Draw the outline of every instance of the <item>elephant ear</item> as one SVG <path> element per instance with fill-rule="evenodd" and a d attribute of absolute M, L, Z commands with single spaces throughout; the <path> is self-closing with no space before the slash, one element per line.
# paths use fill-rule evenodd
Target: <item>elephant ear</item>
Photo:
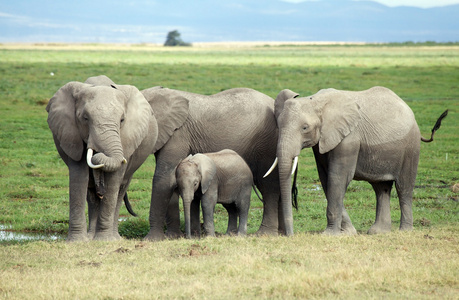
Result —
<path fill-rule="evenodd" d="M 203 154 L 198 153 L 192 157 L 192 161 L 196 163 L 198 165 L 198 169 L 201 175 L 201 190 L 203 194 L 205 194 L 209 188 L 216 174 L 216 166 L 213 160 L 211 159 L 207 156 Z"/>
<path fill-rule="evenodd" d="M 281 91 L 276 98 L 275 103 L 274 111 L 276 119 L 277 120 L 284 107 L 284 103 L 289 99 L 298 97 L 300 95 L 288 89 L 285 89 Z"/>
<path fill-rule="evenodd" d="M 90 77 L 84 82 L 86 83 L 98 86 L 111 86 L 116 84 L 110 79 L 110 78 L 105 75 L 101 75 L 97 76 Z"/>
<path fill-rule="evenodd" d="M 112 87 L 121 91 L 125 94 L 127 100 L 125 104 L 125 108 L 124 123 L 121 129 L 121 140 L 125 157 L 129 158 L 139 146 L 149 133 L 148 131 L 151 119 L 154 118 L 152 109 L 148 102 L 140 91 L 136 87 L 129 85 L 114 85 L 113 83 Z"/>
<path fill-rule="evenodd" d="M 63 151 L 74 161 L 80 161 L 84 150 L 84 145 L 77 126 L 75 110 L 76 104 L 76 98 L 74 95 L 83 88 L 89 86 L 80 82 L 69 82 L 58 90 L 50 100 L 46 108 L 48 115 L 48 125 Z"/>
<path fill-rule="evenodd" d="M 332 98 L 328 94 L 326 97 L 330 98 L 327 104 L 323 108 L 321 134 L 319 141 L 319 152 L 323 154 L 328 152 L 335 148 L 338 144 L 356 128 L 360 121 L 361 117 L 359 112 L 360 108 L 358 104 L 355 100 L 347 98 L 345 95 L 333 93 Z"/>
<path fill-rule="evenodd" d="M 172 93 L 164 93 L 171 90 L 160 87 L 153 87 L 142 91 L 142 93 L 150 104 L 152 108 L 158 124 L 158 138 L 153 151 L 154 153 L 163 147 L 176 130 L 181 127 L 188 118 L 189 110 L 189 100 L 182 96 Z"/>

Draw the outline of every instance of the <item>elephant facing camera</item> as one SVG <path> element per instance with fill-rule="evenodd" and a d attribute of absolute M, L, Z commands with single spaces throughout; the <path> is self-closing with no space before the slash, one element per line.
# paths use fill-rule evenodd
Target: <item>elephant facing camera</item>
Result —
<path fill-rule="evenodd" d="M 124 198 L 128 209 L 132 212 L 126 194 L 133 174 L 154 150 L 160 130 L 153 110 L 149 103 L 138 89 L 131 85 L 118 85 L 105 75 L 88 78 L 85 82 L 69 82 L 59 89 L 50 100 L 46 108 L 48 115 L 48 125 L 52 132 L 57 151 L 69 169 L 69 229 L 67 241 L 106 240 L 121 239 L 118 230 L 118 220 L 120 207 Z M 85 210 L 85 202 L 88 201 L 89 228 L 86 223 Z M 187 106 L 186 99 L 179 99 Z"/>
<path fill-rule="evenodd" d="M 179 163 L 175 172 L 177 191 L 182 198 L 185 218 L 186 237 L 190 239 L 192 235 L 200 236 L 200 215 L 199 206 L 201 203 L 205 231 L 208 236 L 215 236 L 214 219 L 214 211 L 217 203 L 223 204 L 228 213 L 228 225 L 226 234 L 246 235 L 252 185 L 256 191 L 254 186 L 252 172 L 242 157 L 232 150 L 226 149 L 221 151 L 212 153 L 190 155 Z"/>

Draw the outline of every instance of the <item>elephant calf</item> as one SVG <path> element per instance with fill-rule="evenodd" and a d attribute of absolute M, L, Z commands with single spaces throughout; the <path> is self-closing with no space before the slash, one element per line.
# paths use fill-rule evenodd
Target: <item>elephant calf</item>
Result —
<path fill-rule="evenodd" d="M 176 182 L 177 190 L 182 198 L 185 212 L 186 235 L 187 239 L 191 237 L 191 227 L 190 212 L 193 208 L 193 233 L 199 233 L 199 202 L 201 202 L 205 230 L 208 235 L 215 236 L 213 216 L 216 203 L 220 203 L 227 209 L 229 216 L 227 234 L 232 233 L 236 233 L 237 222 L 237 218 L 239 215 L 239 224 L 237 231 L 238 235 L 245 235 L 247 231 L 247 224 L 253 178 L 251 170 L 242 157 L 232 150 L 226 149 L 221 151 L 212 153 L 190 155 L 179 163 L 176 169 Z"/>

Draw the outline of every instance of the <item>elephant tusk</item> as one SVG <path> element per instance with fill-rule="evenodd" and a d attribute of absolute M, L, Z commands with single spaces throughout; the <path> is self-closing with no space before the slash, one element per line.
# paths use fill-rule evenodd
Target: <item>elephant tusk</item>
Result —
<path fill-rule="evenodd" d="M 126 158 L 123 157 L 122 163 L 124 164 L 128 163 L 127 162 Z"/>
<path fill-rule="evenodd" d="M 266 173 L 263 177 L 264 178 L 268 176 L 274 169 L 277 165 L 278 163 L 278 159 L 277 156 L 272 166 L 271 167 Z"/>
<path fill-rule="evenodd" d="M 88 166 L 92 168 L 92 169 L 96 169 L 104 167 L 104 164 L 94 165 L 91 160 L 93 155 L 93 149 L 89 148 L 88 147 L 87 156 L 87 162 Z"/>
<path fill-rule="evenodd" d="M 293 175 L 295 171 L 296 167 L 297 168 L 298 161 L 298 157 L 297 155 L 294 159 L 292 168 L 291 175 Z"/>

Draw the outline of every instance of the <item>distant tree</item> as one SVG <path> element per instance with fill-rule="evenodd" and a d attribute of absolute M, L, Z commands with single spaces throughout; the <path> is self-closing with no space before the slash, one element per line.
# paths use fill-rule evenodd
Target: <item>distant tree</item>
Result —
<path fill-rule="evenodd" d="M 180 33 L 176 30 L 175 30 L 168 32 L 168 33 L 164 46 L 190 46 L 192 45 L 181 40 Z"/>

